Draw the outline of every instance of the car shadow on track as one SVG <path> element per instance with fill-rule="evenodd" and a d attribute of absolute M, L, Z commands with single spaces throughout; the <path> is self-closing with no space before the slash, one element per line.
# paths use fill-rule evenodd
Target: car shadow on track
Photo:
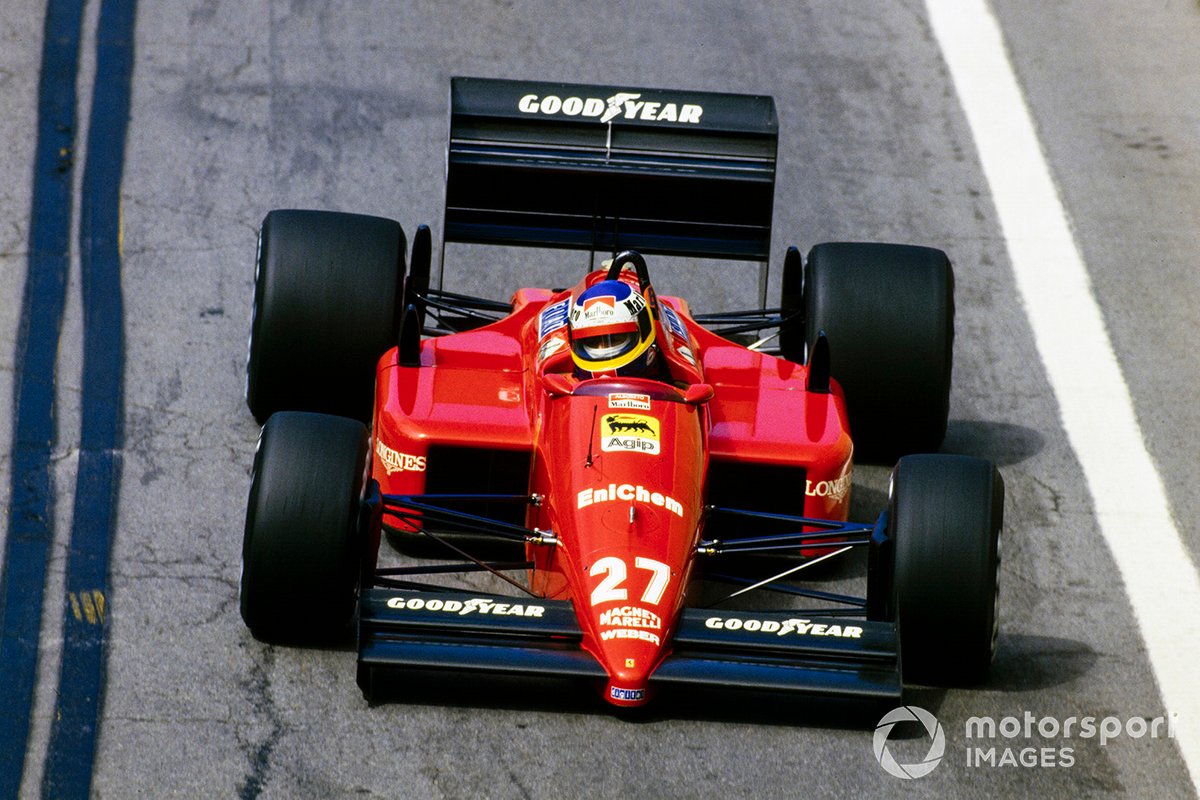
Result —
<path fill-rule="evenodd" d="M 1045 437 L 1036 430 L 1011 423 L 976 420 L 952 420 L 948 424 L 942 452 L 974 456 L 988 459 L 1000 467 L 1016 464 L 1033 457 L 1045 448 Z"/>
<path fill-rule="evenodd" d="M 1002 632 L 997 656 L 983 689 L 1008 693 L 1031 692 L 1076 682 L 1091 670 L 1100 657 L 1088 644 L 1070 639 L 1022 634 L 1007 634 Z"/>
<path fill-rule="evenodd" d="M 729 722 L 792 727 L 815 727 L 854 730 L 874 729 L 881 715 L 897 703 L 835 698 L 825 698 L 707 689 L 701 691 L 663 687 L 648 705 L 635 709 L 614 708 L 603 701 L 599 688 L 580 681 L 515 676 L 440 674 L 421 670 L 398 673 L 375 685 L 375 696 L 369 706 L 410 705 L 505 710 L 562 715 L 606 715 L 620 722 L 637 725 L 677 721 Z"/>

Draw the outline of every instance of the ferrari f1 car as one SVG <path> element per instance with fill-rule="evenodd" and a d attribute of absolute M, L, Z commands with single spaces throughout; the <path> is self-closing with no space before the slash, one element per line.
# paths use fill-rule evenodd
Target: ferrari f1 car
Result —
<path fill-rule="evenodd" d="M 269 642 L 329 641 L 357 626 L 358 682 L 368 699 L 391 673 L 422 670 L 570 677 L 593 681 L 614 706 L 641 706 L 659 686 L 676 684 L 887 699 L 898 697 L 905 682 L 962 683 L 981 678 L 995 655 L 1003 482 L 991 462 L 936 452 L 947 430 L 953 334 L 953 275 L 945 253 L 927 247 L 842 242 L 786 251 L 779 306 L 751 310 L 701 315 L 681 297 L 654 294 L 649 265 L 666 256 L 769 263 L 777 138 L 776 106 L 770 97 L 459 78 L 452 82 L 444 242 L 584 249 L 612 257 L 569 289 L 517 288 L 505 302 L 479 299 L 432 286 L 433 245 L 425 225 L 408 241 L 398 222 L 327 211 L 272 210 L 259 232 L 246 399 L 261 429 L 246 515 L 240 609 L 254 636 Z M 854 456 L 896 461 L 886 508 L 873 523 L 848 522 Z M 867 550 L 866 591 L 854 597 L 800 584 L 804 568 L 852 549 Z M 381 532 L 388 541 L 434 541 L 450 562 L 379 566 Z M 722 599 L 701 602 L 700 582 L 732 584 L 728 599 L 752 590 L 781 592 L 775 608 L 735 609 Z M 444 575 L 491 572 L 505 594 L 446 587 Z M 483 539 L 512 544 L 508 560 L 473 556 L 469 543 Z M 635 375 L 622 368 L 630 346 L 644 369 Z"/>

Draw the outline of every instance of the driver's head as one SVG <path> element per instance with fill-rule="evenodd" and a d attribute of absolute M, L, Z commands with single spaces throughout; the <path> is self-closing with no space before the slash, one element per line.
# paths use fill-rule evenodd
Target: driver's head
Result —
<path fill-rule="evenodd" d="M 614 280 L 603 280 L 589 287 L 579 294 L 572 305 L 568 320 L 572 355 L 578 375 L 583 378 L 606 376 L 645 376 L 654 360 L 655 328 L 648 303 L 642 294 L 625 282 Z"/>

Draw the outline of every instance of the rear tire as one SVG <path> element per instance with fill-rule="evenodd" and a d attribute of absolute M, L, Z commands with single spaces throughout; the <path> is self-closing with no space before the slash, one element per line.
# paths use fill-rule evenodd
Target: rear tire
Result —
<path fill-rule="evenodd" d="M 920 455 L 902 458 L 893 471 L 889 510 L 889 536 L 894 549 L 893 604 L 900 634 L 904 680 L 935 685 L 970 684 L 983 678 L 994 657 L 998 633 L 997 601 L 1000 554 L 999 536 L 1003 521 L 1004 485 L 998 470 L 987 460 L 964 456 Z"/>
<path fill-rule="evenodd" d="M 397 222 L 376 217 L 321 211 L 275 210 L 267 214 L 260 231 L 247 366 L 246 401 L 252 413 L 261 424 L 277 410 L 301 410 L 350 417 L 369 424 L 373 407 L 375 368 L 379 357 L 396 343 L 404 281 L 405 235 Z"/>
<path fill-rule="evenodd" d="M 269 642 L 336 641 L 353 616 L 357 586 L 363 562 L 365 537 L 358 524 L 368 452 L 368 430 L 356 420 L 302 412 L 281 412 L 272 416 L 263 428 L 254 461 L 244 534 L 240 605 L 243 620 L 257 638 Z"/>
<path fill-rule="evenodd" d="M 887 462 L 911 452 L 933 452 L 939 449 L 946 433 L 951 379 L 953 335 L 953 272 L 947 256 L 941 250 L 905 245 L 857 243 L 828 243 L 815 246 L 810 252 L 805 271 L 805 337 L 810 353 L 819 333 L 824 331 L 830 344 L 832 375 L 844 389 L 857 456 Z"/>

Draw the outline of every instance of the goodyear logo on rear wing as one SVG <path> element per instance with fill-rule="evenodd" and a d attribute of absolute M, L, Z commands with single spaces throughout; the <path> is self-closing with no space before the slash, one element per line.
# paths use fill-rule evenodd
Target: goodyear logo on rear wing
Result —
<path fill-rule="evenodd" d="M 547 95 L 529 94 L 522 96 L 518 102 L 518 110 L 523 113 L 596 119 L 599 123 L 607 123 L 615 119 L 698 124 L 704 111 L 702 105 L 677 102 L 643 100 L 641 92 L 618 92 L 606 98 L 570 96 L 565 98 L 552 94 Z"/>

